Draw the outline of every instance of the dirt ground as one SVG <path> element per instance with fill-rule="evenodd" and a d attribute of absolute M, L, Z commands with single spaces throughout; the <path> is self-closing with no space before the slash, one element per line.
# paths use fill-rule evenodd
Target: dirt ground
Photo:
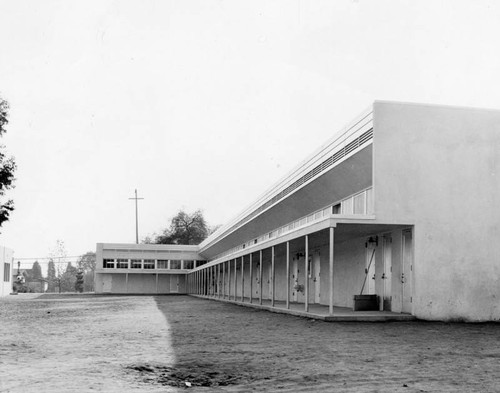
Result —
<path fill-rule="evenodd" d="M 0 299 L 0 392 L 179 392 L 183 391 L 208 392 L 500 392 L 500 324 L 455 324 L 412 322 L 370 323 L 328 323 L 185 296 L 135 297 L 76 295 L 44 295 L 37 298 L 32 295 L 18 295 Z"/>

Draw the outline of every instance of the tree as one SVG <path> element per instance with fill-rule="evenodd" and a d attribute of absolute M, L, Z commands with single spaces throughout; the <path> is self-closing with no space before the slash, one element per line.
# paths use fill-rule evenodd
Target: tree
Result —
<path fill-rule="evenodd" d="M 66 270 L 60 275 L 60 292 L 73 292 L 75 289 L 76 277 L 78 270 L 77 268 L 73 266 L 71 262 L 67 262 Z"/>
<path fill-rule="evenodd" d="M 91 251 L 90 251 L 86 253 L 82 255 L 81 255 L 77 261 L 77 267 L 85 272 L 94 271 L 96 266 L 96 253 Z"/>
<path fill-rule="evenodd" d="M 94 292 L 94 273 L 96 265 L 96 253 L 91 251 L 84 254 L 80 256 L 77 262 L 77 266 L 83 273 L 83 285 L 82 290 L 85 292 Z"/>
<path fill-rule="evenodd" d="M 76 274 L 75 291 L 81 293 L 83 292 L 84 288 L 84 273 L 82 269 L 78 269 L 77 273 Z"/>
<path fill-rule="evenodd" d="M 55 265 L 53 259 L 50 259 L 48 265 L 47 276 L 48 286 L 47 291 L 50 292 L 55 292 L 57 281 Z"/>
<path fill-rule="evenodd" d="M 49 278 L 48 276 L 49 286 L 49 291 L 54 292 L 57 284 L 59 293 L 61 292 L 61 287 L 62 277 L 65 271 L 62 265 L 66 261 L 67 254 L 64 242 L 59 239 L 56 242 L 56 246 L 51 250 L 49 255 L 50 257 L 49 266 L 50 268 L 51 261 L 54 268 L 54 276 Z M 50 290 L 52 283 L 53 290 Z M 57 266 L 54 264 L 57 260 Z"/>
<path fill-rule="evenodd" d="M 4 150 L 5 146 L 0 144 L 0 196 L 2 199 L 0 202 L 0 226 L 10 218 L 10 214 L 14 209 L 14 203 L 12 199 L 3 202 L 3 197 L 6 191 L 14 187 L 14 173 L 17 168 L 14 158 L 7 156 Z M 8 123 L 8 114 L 9 106 L 8 102 L 4 100 L 0 96 L 0 138 L 6 131 L 5 127 Z"/>
<path fill-rule="evenodd" d="M 42 273 L 41 267 L 38 261 L 35 261 L 33 264 L 31 272 L 31 279 L 34 280 L 38 280 L 42 278 L 43 278 Z"/>
<path fill-rule="evenodd" d="M 156 236 L 154 243 L 159 244 L 169 244 L 192 245 L 196 245 L 202 242 L 209 235 L 209 228 L 204 218 L 202 211 L 198 210 L 191 214 L 187 213 L 181 210 L 172 218 L 170 227 L 163 230 L 162 234 Z"/>

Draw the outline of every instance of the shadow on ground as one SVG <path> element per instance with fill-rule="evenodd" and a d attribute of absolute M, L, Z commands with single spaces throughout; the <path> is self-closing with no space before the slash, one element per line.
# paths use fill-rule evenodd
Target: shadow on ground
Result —
<path fill-rule="evenodd" d="M 330 391 L 334 389 L 345 391 L 386 391 L 425 392 L 432 391 L 449 392 L 461 390 L 488 392 L 496 392 L 500 384 L 497 369 L 500 358 L 500 326 L 496 324 L 456 324 L 413 322 L 367 323 L 328 323 L 186 296 L 155 297 L 158 308 L 169 322 L 177 363 L 172 369 L 146 365 L 149 369 L 135 370 L 143 375 L 150 375 L 152 382 L 173 386 L 227 386 L 223 390 L 288 391 Z"/>

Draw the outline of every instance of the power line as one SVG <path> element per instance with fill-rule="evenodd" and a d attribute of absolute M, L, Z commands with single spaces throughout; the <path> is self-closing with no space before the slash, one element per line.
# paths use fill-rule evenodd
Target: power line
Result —
<path fill-rule="evenodd" d="M 74 263 L 78 263 L 78 261 L 76 260 L 62 260 L 58 261 L 55 260 L 51 262 L 55 263 L 53 264 L 61 264 Z M 20 262 L 22 261 L 16 261 L 18 262 L 22 265 L 31 265 L 32 263 L 31 261 L 26 261 Z M 51 261 L 43 261 L 39 263 L 45 265 L 50 263 Z M 33 263 L 35 262 L 40 262 L 35 260 Z"/>
<path fill-rule="evenodd" d="M 78 255 L 76 256 L 64 256 L 46 257 L 22 257 L 20 258 L 14 257 L 15 260 L 48 260 L 53 259 L 53 260 L 57 259 L 68 258 L 79 258 L 83 256 L 84 255 Z"/>

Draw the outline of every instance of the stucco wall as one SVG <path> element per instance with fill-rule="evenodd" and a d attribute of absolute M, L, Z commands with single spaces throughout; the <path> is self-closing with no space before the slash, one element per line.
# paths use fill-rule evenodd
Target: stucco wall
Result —
<path fill-rule="evenodd" d="M 12 292 L 12 288 L 13 264 L 13 250 L 5 247 L 0 246 L 0 296 L 4 296 L 8 295 Z M 10 264 L 10 271 L 7 277 L 4 279 L 4 264 L 6 263 Z"/>
<path fill-rule="evenodd" d="M 161 294 L 166 294 L 170 293 L 170 281 L 171 283 L 170 275 L 164 274 L 160 274 L 158 277 L 158 293 Z"/>
<path fill-rule="evenodd" d="M 500 319 L 500 259 L 496 246 L 500 233 L 500 158 L 500 112 L 483 110 L 378 102 L 374 106 L 374 176 L 375 212 L 377 220 L 392 222 L 414 222 L 413 314 L 420 318 L 433 320 L 462 319 L 475 321 Z"/>
<path fill-rule="evenodd" d="M 353 307 L 353 296 L 359 293 L 363 283 L 366 257 L 366 250 L 364 245 L 366 238 L 359 238 L 343 242 L 339 244 L 335 243 L 334 258 L 334 305 L 345 307 Z M 327 267 L 323 271 L 328 272 Z"/>

